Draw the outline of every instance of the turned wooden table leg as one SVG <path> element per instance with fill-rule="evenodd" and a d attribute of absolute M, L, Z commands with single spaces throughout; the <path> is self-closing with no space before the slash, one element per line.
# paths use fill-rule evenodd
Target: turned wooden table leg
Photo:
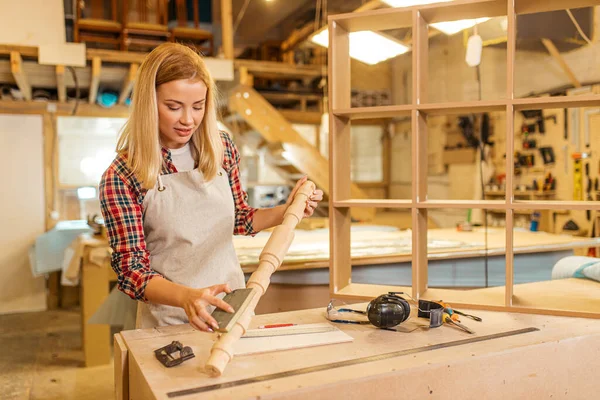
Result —
<path fill-rule="evenodd" d="M 222 335 L 214 345 L 206 365 L 206 371 L 211 375 L 216 377 L 221 375 L 234 354 L 234 345 L 245 333 L 260 297 L 265 293 L 270 283 L 271 276 L 280 266 L 293 240 L 295 227 L 302 219 L 307 201 L 316 186 L 308 180 L 297 192 L 292 203 L 286 211 L 283 223 L 275 228 L 265 246 L 259 258 L 259 266 L 249 279 L 247 287 L 257 291 L 251 302 L 230 331 Z"/>

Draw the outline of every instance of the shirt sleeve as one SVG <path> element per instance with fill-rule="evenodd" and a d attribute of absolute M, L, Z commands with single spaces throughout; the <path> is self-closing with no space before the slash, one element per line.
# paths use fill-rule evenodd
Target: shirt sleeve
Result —
<path fill-rule="evenodd" d="M 110 245 L 112 249 L 111 265 L 118 277 L 118 288 L 133 299 L 146 302 L 145 289 L 148 282 L 153 278 L 161 275 L 150 267 L 149 253 L 146 248 L 142 218 L 142 209 L 132 188 L 116 171 L 112 165 L 103 175 L 99 187 L 101 209 L 107 230 Z"/>
<path fill-rule="evenodd" d="M 234 235 L 238 235 L 255 236 L 258 232 L 253 229 L 253 218 L 257 209 L 249 206 L 247 202 L 248 195 L 241 186 L 239 169 L 240 157 L 239 151 L 229 135 L 225 132 L 221 132 L 221 136 L 224 144 L 224 157 L 223 168 L 227 171 L 235 205 L 235 216 Z"/>

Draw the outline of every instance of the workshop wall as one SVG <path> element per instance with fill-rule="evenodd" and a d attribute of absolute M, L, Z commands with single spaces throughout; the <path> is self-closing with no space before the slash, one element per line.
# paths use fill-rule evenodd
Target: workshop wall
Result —
<path fill-rule="evenodd" d="M 592 181 L 600 174 L 600 145 L 596 136 L 600 134 L 600 116 L 593 114 L 589 115 L 590 147 L 586 148 L 584 142 L 585 110 L 581 109 L 578 136 L 580 147 L 576 145 L 570 131 L 565 141 L 564 110 L 544 110 L 546 134 L 533 133 L 529 139 L 536 139 L 537 147 L 545 146 L 553 148 L 555 160 L 553 165 L 544 165 L 538 149 L 523 149 L 523 135 L 518 134 L 524 121 L 531 125 L 535 120 L 525 120 L 520 112 L 515 117 L 515 151 L 536 156 L 534 167 L 522 169 L 522 174 L 515 178 L 515 185 L 531 185 L 534 179 L 541 183 L 550 172 L 557 182 L 556 200 L 573 200 L 573 162 L 571 156 L 575 151 L 591 151 L 590 169 Z M 444 146 L 454 146 L 461 136 L 455 115 L 429 118 L 429 198 L 464 199 L 474 199 L 477 174 L 475 156 L 469 156 L 470 162 L 444 163 Z M 428 102 L 471 101 L 479 99 L 479 85 L 475 68 L 469 67 L 464 60 L 465 53 L 464 36 L 459 34 L 451 36 L 439 35 L 430 39 Z M 571 85 L 569 79 L 552 56 L 546 53 L 519 50 L 516 54 L 515 65 L 515 96 L 521 97 Z M 410 198 L 411 143 L 410 136 L 410 121 L 396 124 L 392 144 L 391 198 Z M 506 97 L 506 48 L 484 47 L 480 69 L 482 100 L 498 100 Z M 600 61 L 600 42 L 561 54 L 580 82 L 600 82 L 600 71 L 596 68 Z M 394 98 L 410 101 L 411 89 L 412 57 L 408 54 L 397 58 L 392 63 L 392 84 Z M 490 113 L 492 139 L 495 143 L 493 156 L 496 175 L 505 172 L 505 113 Z M 560 228 L 568 219 L 572 219 L 583 229 L 591 229 L 591 221 L 587 221 L 586 212 L 571 212 L 570 216 L 557 216 L 556 226 Z M 584 192 L 588 183 L 584 175 Z M 595 191 L 592 195 L 595 201 Z"/>
<path fill-rule="evenodd" d="M 43 137 L 42 118 L 38 116 L 12 115 L 1 115 L 0 120 L 0 147 L 7 150 L 0 161 L 0 167 L 4 172 L 2 196 L 0 211 L 0 247 L 3 251 L 0 255 L 0 314 L 20 312 L 39 311 L 46 309 L 46 294 L 44 278 L 32 276 L 29 253 L 37 237 L 45 231 L 44 176 Z"/>

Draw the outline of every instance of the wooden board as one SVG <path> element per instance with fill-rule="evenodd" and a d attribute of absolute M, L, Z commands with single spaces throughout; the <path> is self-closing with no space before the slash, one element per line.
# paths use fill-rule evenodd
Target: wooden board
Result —
<path fill-rule="evenodd" d="M 351 243 L 352 265 L 361 265 L 405 262 L 411 260 L 411 232 L 364 225 L 353 225 Z M 480 257 L 485 254 L 485 234 L 483 229 L 478 228 L 471 232 L 458 232 L 454 229 L 428 229 L 428 237 L 431 243 L 436 243 L 429 248 L 428 259 L 439 259 Z M 282 265 L 279 270 L 321 268 L 329 266 L 329 229 L 319 229 L 310 231 L 298 230 Z M 539 232 L 519 230 L 514 232 L 515 254 L 547 252 L 597 246 L 600 242 L 600 238 L 583 238 Z M 268 238 L 268 231 L 252 238 L 238 236 L 234 237 L 234 245 L 244 272 L 250 272 L 256 268 L 258 257 Z M 488 230 L 488 255 L 504 255 L 506 246 L 506 232 L 504 228 L 490 228 Z"/>
<path fill-rule="evenodd" d="M 398 398 L 407 393 L 414 399 L 492 398 L 488 395 L 494 392 L 494 398 L 562 398 L 567 391 L 572 398 L 593 398 L 598 393 L 593 374 L 600 365 L 600 321 L 557 317 L 475 311 L 471 313 L 483 318 L 483 323 L 467 320 L 462 322 L 477 332 L 473 336 L 447 326 L 428 330 L 420 329 L 411 333 L 390 332 L 369 326 L 339 325 L 340 330 L 353 337 L 354 342 L 254 355 L 250 357 L 234 357 L 221 378 L 210 378 L 202 372 L 214 335 L 196 331 L 185 325 L 121 332 L 130 352 L 130 369 L 135 373 L 130 379 L 130 394 L 132 399 L 150 398 L 167 399 L 167 393 L 196 388 L 206 388 L 206 392 L 192 393 L 180 398 L 193 399 L 298 398 Z M 165 369 L 154 357 L 152 350 L 176 339 L 193 348 L 196 357 L 175 368 Z M 377 361 L 291 376 L 253 380 L 267 375 L 394 352 L 403 350 L 417 351 L 412 354 Z M 304 323 L 324 323 L 324 308 L 258 316 L 253 318 L 251 327 L 269 323 L 295 322 Z M 535 332 L 434 350 L 421 351 L 429 346 L 521 329 L 531 327 L 539 329 Z M 410 318 L 403 326 L 407 331 L 427 324 L 427 320 Z M 564 373 L 572 368 L 578 372 L 564 379 Z M 447 390 L 448 382 L 452 382 L 452 391 Z M 233 384 L 241 380 L 250 380 L 243 384 Z"/>
<path fill-rule="evenodd" d="M 40 65 L 57 65 L 79 67 L 86 67 L 86 47 L 84 43 L 54 43 L 50 44 L 39 45 L 38 61 Z"/>
<path fill-rule="evenodd" d="M 4 1 L 0 2 L 0 43 L 15 45 L 37 46 L 41 44 L 58 43 L 66 43 L 64 5 L 62 0 L 22 0 L 17 4 L 19 5 Z"/>
<path fill-rule="evenodd" d="M 115 400 L 127 400 L 129 397 L 129 377 L 128 350 L 120 333 L 114 334 L 114 376 L 115 396 Z"/>
<path fill-rule="evenodd" d="M 2 115 L 0 119 L 0 147 L 8 150 L 0 163 L 1 168 L 7 172 L 3 180 L 2 201 L 0 211 L 0 220 L 2 224 L 0 230 L 0 299 L 0 314 L 18 312 L 42 311 L 46 309 L 46 291 L 43 277 L 33 277 L 29 259 L 29 251 L 37 236 L 44 232 L 45 224 L 44 191 L 44 163 L 42 124 L 42 116 Z"/>
<path fill-rule="evenodd" d="M 338 329 L 328 332 L 312 333 L 293 335 L 266 337 L 256 337 L 242 338 L 235 344 L 235 356 L 245 356 L 255 354 L 289 350 L 310 347 L 329 345 L 350 342 L 354 340 L 351 336 Z M 323 324 L 306 324 L 310 326 L 329 325 L 325 323 Z M 332 347 L 330 351 L 334 351 Z"/>

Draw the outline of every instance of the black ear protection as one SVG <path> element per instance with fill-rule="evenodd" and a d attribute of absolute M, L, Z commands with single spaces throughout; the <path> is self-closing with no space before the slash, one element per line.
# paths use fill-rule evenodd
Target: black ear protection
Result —
<path fill-rule="evenodd" d="M 409 302 L 397 294 L 404 294 L 400 292 L 389 292 L 388 294 L 380 295 L 369 303 L 366 310 L 369 321 L 375 326 L 379 328 L 388 328 L 396 326 L 405 321 L 409 318 L 411 309 Z"/>
<path fill-rule="evenodd" d="M 411 308 L 409 302 L 398 295 L 406 295 L 416 302 L 411 296 L 403 292 L 389 292 L 386 294 L 381 295 L 369 302 L 365 311 L 357 310 L 349 308 L 334 308 L 332 299 L 327 307 L 327 319 L 336 323 L 359 324 L 368 324 L 370 323 L 376 327 L 385 329 L 395 327 L 408 319 L 411 312 Z M 444 308 L 440 303 L 420 299 L 418 302 L 418 317 L 429 318 L 430 322 L 429 328 L 434 328 L 442 325 Z M 346 312 L 367 315 L 369 321 L 359 320 L 348 320 L 340 318 L 337 313 L 341 313 Z"/>

